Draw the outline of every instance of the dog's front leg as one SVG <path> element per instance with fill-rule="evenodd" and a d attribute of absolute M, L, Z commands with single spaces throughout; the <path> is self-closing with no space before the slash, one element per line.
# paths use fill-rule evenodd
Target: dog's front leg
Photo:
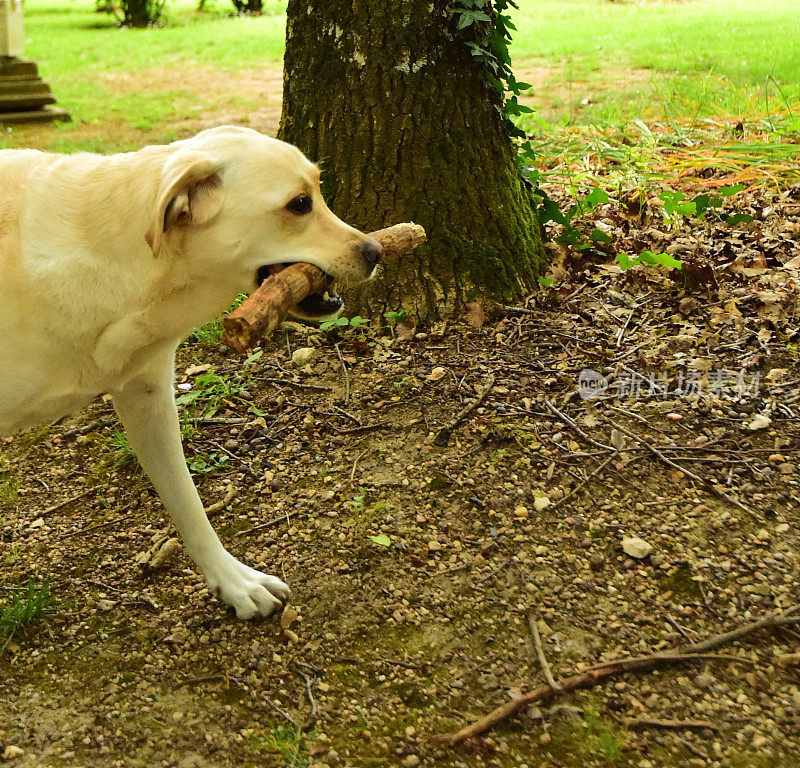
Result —
<path fill-rule="evenodd" d="M 287 585 L 275 577 L 261 573 L 241 563 L 225 550 L 209 521 L 186 465 L 180 438 L 179 421 L 173 395 L 173 369 L 171 355 L 169 361 L 127 383 L 120 389 L 112 393 L 116 410 L 125 428 L 131 445 L 180 533 L 186 549 L 203 574 L 211 591 L 235 609 L 238 617 L 244 619 L 271 613 L 290 594 Z"/>

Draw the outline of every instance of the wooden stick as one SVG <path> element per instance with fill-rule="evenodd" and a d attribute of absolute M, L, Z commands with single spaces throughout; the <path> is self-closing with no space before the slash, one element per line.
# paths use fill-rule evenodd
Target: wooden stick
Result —
<path fill-rule="evenodd" d="M 548 685 L 556 692 L 560 691 L 560 687 L 553 677 L 549 664 L 546 657 L 534 614 L 532 609 L 528 609 L 527 613 L 527 617 L 529 628 L 534 644 L 537 657 Z"/>
<path fill-rule="evenodd" d="M 259 288 L 239 307 L 222 319 L 224 331 L 222 340 L 226 345 L 239 352 L 244 352 L 259 339 L 274 330 L 293 307 L 309 295 L 324 292 L 330 285 L 330 281 L 319 268 L 306 263 L 295 263 L 264 280 Z M 405 255 L 424 242 L 426 238 L 425 230 L 421 226 L 411 223 L 404 223 L 374 232 L 368 235 L 383 246 L 385 260 Z"/>
<path fill-rule="evenodd" d="M 491 373 L 486 384 L 477 396 L 474 401 L 465 407 L 446 425 L 439 430 L 433 440 L 433 444 L 439 446 L 446 446 L 450 438 L 451 434 L 471 413 L 481 405 L 488 395 L 495 383 L 496 377 L 494 373 Z"/>
<path fill-rule="evenodd" d="M 624 434 L 636 441 L 666 465 L 681 472 L 687 477 L 697 482 L 725 501 L 747 513 L 760 521 L 761 517 L 747 506 L 730 495 L 709 480 L 694 473 L 667 457 L 654 446 L 641 437 L 617 422 L 607 419 L 611 424 Z"/>
<path fill-rule="evenodd" d="M 796 605 L 782 613 L 774 614 L 731 631 L 713 636 L 702 642 L 685 645 L 674 650 L 642 657 L 609 660 L 596 665 L 582 672 L 557 681 L 561 690 L 556 690 L 548 683 L 541 685 L 526 693 L 517 696 L 476 721 L 466 726 L 456 733 L 442 735 L 437 739 L 441 744 L 452 747 L 466 739 L 477 736 L 518 712 L 537 702 L 548 701 L 560 694 L 595 686 L 607 679 L 621 674 L 647 672 L 681 662 L 693 661 L 698 658 L 707 658 L 705 652 L 719 648 L 748 636 L 761 629 L 771 629 L 800 623 L 800 615 L 796 615 L 800 605 Z"/>
<path fill-rule="evenodd" d="M 683 730 L 698 731 L 707 730 L 718 731 L 720 727 L 708 720 L 663 720 L 642 718 L 629 723 L 629 727 L 634 730 L 643 730 L 653 728 L 657 728 L 669 730 Z"/>

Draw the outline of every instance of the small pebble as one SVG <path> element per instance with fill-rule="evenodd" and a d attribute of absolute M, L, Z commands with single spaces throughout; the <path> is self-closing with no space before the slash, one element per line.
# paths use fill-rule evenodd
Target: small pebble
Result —
<path fill-rule="evenodd" d="M 653 551 L 653 546 L 639 537 L 627 537 L 622 539 L 622 547 L 624 552 L 633 558 L 642 559 L 648 556 Z"/>

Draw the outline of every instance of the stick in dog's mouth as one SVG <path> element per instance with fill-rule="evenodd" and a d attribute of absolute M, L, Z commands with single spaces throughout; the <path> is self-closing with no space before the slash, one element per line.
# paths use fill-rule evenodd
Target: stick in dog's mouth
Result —
<path fill-rule="evenodd" d="M 289 313 L 304 319 L 315 320 L 326 320 L 339 314 L 344 306 L 344 301 L 332 288 L 335 279 L 323 270 L 320 270 L 327 280 L 326 289 L 320 293 L 313 293 L 307 296 L 297 303 L 294 308 L 290 309 Z M 257 273 L 257 284 L 260 288 L 264 281 L 277 274 L 287 267 L 300 262 L 287 262 L 262 266 Z"/>
<path fill-rule="evenodd" d="M 260 267 L 257 276 L 262 281 L 252 295 L 238 308 L 223 318 L 223 342 L 236 351 L 243 352 L 255 343 L 264 335 L 275 329 L 288 313 L 306 319 L 318 321 L 337 316 L 344 304 L 332 288 L 332 277 L 309 263 L 295 262 Z M 426 239 L 425 231 L 421 226 L 411 223 L 403 223 L 370 234 L 384 248 L 384 260 L 399 257 L 409 253 Z"/>

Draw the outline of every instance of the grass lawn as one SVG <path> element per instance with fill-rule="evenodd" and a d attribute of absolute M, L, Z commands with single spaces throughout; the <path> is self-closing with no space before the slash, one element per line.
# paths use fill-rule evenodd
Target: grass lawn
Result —
<path fill-rule="evenodd" d="M 600 155 L 637 173 L 643 165 L 658 166 L 660 149 L 697 143 L 685 130 L 701 128 L 700 142 L 720 139 L 720 125 L 727 131 L 742 118 L 749 141 L 738 143 L 730 170 L 763 160 L 766 146 L 769 166 L 777 150 L 782 166 L 796 167 L 796 149 L 785 145 L 800 131 L 800 23 L 795 0 L 644 0 L 635 3 L 604 0 L 522 0 L 514 17 L 518 28 L 512 50 L 519 79 L 535 84 L 524 99 L 537 110 L 525 127 L 542 137 L 542 154 L 566 159 L 574 166 L 591 167 Z M 165 27 L 146 30 L 121 29 L 112 16 L 95 14 L 93 0 L 26 0 L 27 54 L 36 60 L 62 105 L 71 111 L 74 121 L 66 125 L 16 127 L 0 136 L 0 146 L 32 146 L 55 151 L 118 151 L 171 140 L 219 123 L 240 123 L 274 134 L 280 114 L 286 0 L 266 0 L 262 18 L 234 17 L 226 0 L 215 0 L 202 15 L 196 12 L 195 0 L 170 0 Z M 690 154 L 680 160 L 687 168 L 704 161 Z"/>
<path fill-rule="evenodd" d="M 513 51 L 517 60 L 535 71 L 539 89 L 534 102 L 547 119 L 580 122 L 598 119 L 609 123 L 621 118 L 702 115 L 722 113 L 745 116 L 796 105 L 800 96 L 800 9 L 796 0 L 695 0 L 691 2 L 610 2 L 606 0 L 521 0 L 515 19 L 518 28 Z"/>

